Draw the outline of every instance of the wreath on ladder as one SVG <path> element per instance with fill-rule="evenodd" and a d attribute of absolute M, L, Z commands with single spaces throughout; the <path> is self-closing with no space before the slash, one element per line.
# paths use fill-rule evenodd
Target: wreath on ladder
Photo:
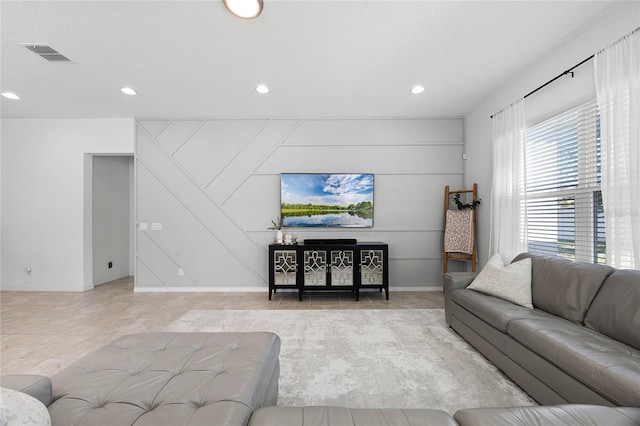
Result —
<path fill-rule="evenodd" d="M 459 211 L 460 210 L 467 210 L 465 209 L 473 210 L 476 206 L 481 204 L 481 199 L 475 200 L 474 200 L 470 203 L 463 203 L 460 199 L 461 194 L 460 192 L 456 192 L 453 198 L 453 200 L 457 206 Z"/>

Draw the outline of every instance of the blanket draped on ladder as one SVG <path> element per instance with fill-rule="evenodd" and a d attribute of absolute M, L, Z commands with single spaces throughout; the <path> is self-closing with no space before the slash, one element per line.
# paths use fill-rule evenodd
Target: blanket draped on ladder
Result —
<path fill-rule="evenodd" d="M 473 254 L 473 210 L 446 210 L 446 225 L 444 239 L 444 251 L 448 253 L 456 253 Z"/>

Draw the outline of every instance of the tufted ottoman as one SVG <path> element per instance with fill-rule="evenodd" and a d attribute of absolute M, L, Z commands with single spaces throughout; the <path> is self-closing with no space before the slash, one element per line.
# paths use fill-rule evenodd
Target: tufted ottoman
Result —
<path fill-rule="evenodd" d="M 88 355 L 51 377 L 51 401 L 46 401 L 53 425 L 245 425 L 256 408 L 277 404 L 278 391 L 280 338 L 273 333 L 166 333 L 162 332 L 130 335 L 122 337 Z M 6 380 L 14 381 L 21 376 L 3 377 L 3 387 Z"/>

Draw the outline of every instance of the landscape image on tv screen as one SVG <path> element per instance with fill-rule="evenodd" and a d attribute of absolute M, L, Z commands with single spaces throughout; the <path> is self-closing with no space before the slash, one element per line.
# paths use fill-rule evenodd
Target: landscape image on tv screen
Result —
<path fill-rule="evenodd" d="M 281 178 L 281 215 L 284 227 L 373 227 L 373 206 L 374 174 L 332 174 L 298 173 L 282 173 Z"/>

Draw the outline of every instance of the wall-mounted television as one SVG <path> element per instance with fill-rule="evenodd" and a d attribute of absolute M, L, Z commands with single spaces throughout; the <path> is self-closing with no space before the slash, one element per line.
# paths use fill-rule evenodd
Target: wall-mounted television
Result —
<path fill-rule="evenodd" d="M 373 212 L 374 174 L 331 174 L 309 173 L 282 173 L 281 178 L 281 218 L 285 227 L 373 227 Z"/>

